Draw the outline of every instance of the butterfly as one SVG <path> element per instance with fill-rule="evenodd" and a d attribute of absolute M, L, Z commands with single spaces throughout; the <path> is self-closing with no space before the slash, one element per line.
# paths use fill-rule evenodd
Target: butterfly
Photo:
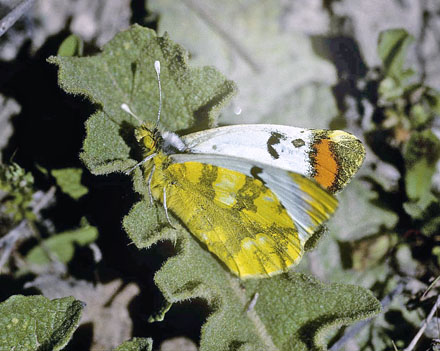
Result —
<path fill-rule="evenodd" d="M 338 200 L 332 195 L 347 184 L 362 164 L 365 154 L 363 145 L 355 136 L 343 131 L 315 130 L 268 124 L 237 125 L 214 128 L 180 137 L 175 133 L 159 130 L 162 99 L 160 76 L 160 63 L 156 60 L 155 65 L 159 90 L 159 109 L 156 125 L 144 122 L 135 130 L 135 137 L 145 150 L 145 158 L 126 173 L 142 165 L 151 203 L 158 201 L 162 203 L 168 222 L 172 225 L 169 211 L 179 218 L 190 232 L 233 273 L 242 279 L 268 277 L 285 272 L 298 263 L 303 256 L 305 244 L 322 226 L 336 210 Z M 121 108 L 138 119 L 125 102 Z"/>

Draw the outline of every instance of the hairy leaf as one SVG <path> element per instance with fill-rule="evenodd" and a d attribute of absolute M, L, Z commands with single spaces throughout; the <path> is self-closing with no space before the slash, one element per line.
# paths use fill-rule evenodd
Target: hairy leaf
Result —
<path fill-rule="evenodd" d="M 241 281 L 234 276 L 183 227 L 172 217 L 174 229 L 168 224 L 161 206 L 150 206 L 144 179 L 139 168 L 134 173 L 135 189 L 147 197 L 132 208 L 131 212 L 124 220 L 124 226 L 133 242 L 140 248 L 146 248 L 162 240 L 170 240 L 176 243 L 178 254 L 168 260 L 155 276 L 155 282 L 162 292 L 168 304 L 199 297 L 206 299 L 213 312 L 203 326 L 200 346 L 200 350 L 290 350 L 325 349 L 327 332 L 341 325 L 374 315 L 381 309 L 378 301 L 366 290 L 355 286 L 332 284 L 326 285 L 302 274 L 293 273 L 262 280 Z M 143 120 L 155 121 L 158 98 L 153 62 L 158 58 L 162 64 L 162 82 L 164 89 L 164 125 L 174 130 L 199 128 L 193 124 L 215 119 L 219 110 L 234 91 L 234 85 L 211 68 L 192 69 L 187 67 L 185 52 L 168 39 L 155 37 L 154 32 L 135 26 L 131 30 L 117 35 L 104 49 L 103 53 L 92 58 L 51 58 L 60 68 L 60 85 L 69 92 L 82 93 L 101 105 L 96 113 L 87 121 L 87 137 L 84 143 L 83 159 L 93 173 L 103 173 L 125 170 L 136 162 L 130 158 L 139 159 L 139 147 L 133 142 L 132 131 L 137 122 L 120 110 L 120 104 L 126 101 Z"/>
<path fill-rule="evenodd" d="M 292 273 L 267 279 L 242 281 L 234 277 L 182 227 L 176 225 L 177 230 L 169 229 L 161 217 L 158 221 L 157 208 L 148 206 L 144 201 L 137 204 L 124 220 L 124 226 L 134 243 L 139 247 L 148 247 L 162 239 L 177 240 L 178 255 L 169 259 L 155 276 L 156 283 L 168 301 L 173 303 L 197 297 L 206 298 L 215 310 L 202 329 L 201 350 L 307 350 L 314 347 L 320 350 L 325 349 L 325 334 L 332 328 L 374 315 L 381 309 L 379 303 L 367 290 L 355 286 L 335 284 L 323 284 L 310 277 L 297 273 Z M 257 299 L 254 308 L 248 312 L 252 299 Z"/>
<path fill-rule="evenodd" d="M 153 61 L 159 60 L 162 66 L 161 71 L 162 87 L 164 99 L 162 108 L 161 125 L 170 130 L 181 130 L 194 126 L 195 121 L 203 122 L 207 125 L 213 124 L 221 108 L 235 92 L 235 84 L 225 78 L 212 67 L 194 68 L 188 67 L 186 53 L 181 47 L 171 42 L 167 35 L 158 38 L 153 31 L 135 25 L 130 30 L 119 34 L 103 48 L 103 53 L 92 57 L 77 58 L 71 57 L 52 57 L 48 61 L 59 65 L 59 83 L 66 91 L 87 96 L 90 100 L 101 107 L 87 122 L 87 137 L 84 143 L 84 151 L 81 156 L 87 167 L 96 174 L 125 170 L 135 163 L 128 159 L 133 156 L 130 152 L 130 146 L 134 143 L 133 128 L 140 123 L 121 109 L 121 104 L 126 103 L 139 118 L 146 121 L 154 122 L 157 118 L 159 95 Z M 99 133 L 105 129 L 105 134 Z"/>
<path fill-rule="evenodd" d="M 60 350 L 67 344 L 78 325 L 84 305 L 81 301 L 76 300 L 72 297 L 66 297 L 58 299 L 49 300 L 43 296 L 27 296 L 15 295 L 0 304 L 0 350 L 24 350 L 29 351 L 33 350 L 37 351 L 44 350 Z"/>

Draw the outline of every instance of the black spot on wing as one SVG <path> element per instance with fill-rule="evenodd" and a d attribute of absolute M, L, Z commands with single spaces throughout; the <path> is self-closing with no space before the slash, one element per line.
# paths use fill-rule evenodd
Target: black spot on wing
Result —
<path fill-rule="evenodd" d="M 212 185 L 216 180 L 218 176 L 218 167 L 211 165 L 207 164 L 203 164 L 202 169 L 201 176 L 199 179 L 199 183 L 201 186 L 199 187 L 199 191 L 207 198 L 212 201 L 215 197 L 215 191 Z"/>
<path fill-rule="evenodd" d="M 301 147 L 305 145 L 305 141 L 302 139 L 299 138 L 297 139 L 292 140 L 292 142 L 293 146 L 297 148 Z"/>
<path fill-rule="evenodd" d="M 279 155 L 277 151 L 275 150 L 274 145 L 279 144 L 281 140 L 285 140 L 286 138 L 286 136 L 280 133 L 274 132 L 272 132 L 267 142 L 267 149 L 269 153 L 273 159 L 278 159 L 279 157 Z"/>
<path fill-rule="evenodd" d="M 262 168 L 255 166 L 253 166 L 250 171 L 251 175 L 256 179 L 257 179 L 263 183 L 264 185 L 265 183 L 265 182 L 260 176 L 260 174 L 263 172 Z"/>

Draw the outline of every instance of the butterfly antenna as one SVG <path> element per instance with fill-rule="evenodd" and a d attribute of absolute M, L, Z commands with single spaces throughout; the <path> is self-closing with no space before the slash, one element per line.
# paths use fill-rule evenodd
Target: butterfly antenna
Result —
<path fill-rule="evenodd" d="M 160 63 L 157 59 L 154 63 L 154 65 L 157 77 L 159 93 L 159 106 L 156 127 L 157 128 L 160 121 L 160 118 L 162 106 L 162 93 L 161 89 L 160 72 Z M 124 103 L 119 107 L 136 119 L 141 125 L 143 122 L 137 115 L 133 113 L 129 106 L 125 103 Z"/>
<path fill-rule="evenodd" d="M 120 106 L 122 110 L 123 110 L 129 114 L 133 117 L 141 124 L 144 122 L 136 115 L 132 112 L 129 106 L 125 103 L 122 103 L 124 104 L 120 104 L 122 105 Z"/>
<path fill-rule="evenodd" d="M 154 63 L 155 70 L 156 72 L 158 85 L 159 93 L 159 104 L 158 115 L 156 124 L 156 128 L 158 127 L 160 120 L 161 111 L 162 105 L 162 93 L 161 89 L 160 72 L 160 63 L 157 59 Z"/>

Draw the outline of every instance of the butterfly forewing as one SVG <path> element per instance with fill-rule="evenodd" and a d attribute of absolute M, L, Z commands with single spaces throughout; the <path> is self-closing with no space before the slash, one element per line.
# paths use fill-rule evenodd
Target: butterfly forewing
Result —
<path fill-rule="evenodd" d="M 358 170 L 362 163 L 365 156 L 365 150 L 359 139 L 349 133 L 342 131 L 304 129 L 288 126 L 264 124 L 252 125 L 238 125 L 215 128 L 187 135 L 182 138 L 184 142 L 192 153 L 213 154 L 246 158 L 253 161 L 257 161 L 266 165 L 287 170 L 301 174 L 316 181 L 323 187 L 333 193 L 342 189 L 350 180 Z"/>

